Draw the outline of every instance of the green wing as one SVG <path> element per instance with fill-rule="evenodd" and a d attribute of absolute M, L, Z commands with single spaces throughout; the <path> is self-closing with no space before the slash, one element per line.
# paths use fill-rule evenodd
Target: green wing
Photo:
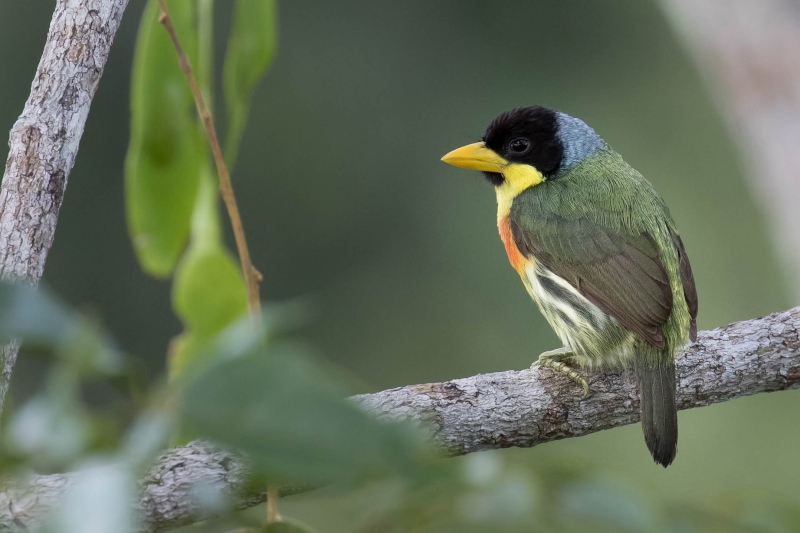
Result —
<path fill-rule="evenodd" d="M 673 231 L 671 235 L 678 254 L 679 268 L 684 294 L 690 315 L 690 338 L 693 342 L 697 340 L 697 329 L 696 320 L 698 312 L 698 297 L 694 278 L 688 256 L 686 252 L 682 241 L 679 235 Z"/>
<path fill-rule="evenodd" d="M 535 192 L 530 188 L 515 200 L 510 213 L 510 225 L 514 240 L 521 253 L 531 256 L 574 287 L 587 299 L 628 329 L 640 335 L 656 348 L 661 349 L 665 344 L 662 328 L 670 316 L 673 300 L 668 274 L 659 256 L 657 244 L 653 236 L 644 231 L 628 231 L 613 229 L 593 220 L 588 214 L 569 218 L 541 209 L 533 209 L 525 201 L 525 194 Z"/>

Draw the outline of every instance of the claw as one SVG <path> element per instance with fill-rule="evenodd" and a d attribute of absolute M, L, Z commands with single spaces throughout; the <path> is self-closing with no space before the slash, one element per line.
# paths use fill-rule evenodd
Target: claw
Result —
<path fill-rule="evenodd" d="M 541 357 L 531 365 L 531 368 L 539 367 L 542 368 L 549 368 L 563 374 L 576 384 L 582 387 L 583 391 L 583 398 L 587 397 L 589 393 L 589 386 L 587 381 L 583 378 L 572 368 L 560 361 L 554 360 L 550 357 L 541 358 Z"/>

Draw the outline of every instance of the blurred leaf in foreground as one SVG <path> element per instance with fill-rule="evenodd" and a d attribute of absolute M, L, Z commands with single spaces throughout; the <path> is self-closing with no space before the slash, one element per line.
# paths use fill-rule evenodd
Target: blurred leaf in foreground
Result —
<path fill-rule="evenodd" d="M 42 531 L 46 533 L 125 533 L 135 531 L 133 499 L 135 487 L 135 473 L 124 463 L 89 464 L 76 474 L 77 478 L 67 491 L 60 505 L 53 513 Z"/>
<path fill-rule="evenodd" d="M 36 289 L 24 284 L 0 283 L 0 340 L 5 341 L 15 338 L 50 348 L 63 360 L 68 362 L 76 370 L 85 374 L 116 374 L 121 371 L 124 363 L 122 356 L 116 348 L 112 340 L 95 322 L 66 306 L 43 286 Z"/>
<path fill-rule="evenodd" d="M 537 481 L 536 477 L 519 471 L 509 471 L 505 466 L 500 456 L 496 454 L 474 454 L 464 459 L 464 476 L 466 483 L 466 488 L 458 503 L 458 516 L 467 523 L 489 525 L 511 525 L 531 522 L 539 506 Z"/>
<path fill-rule="evenodd" d="M 77 318 L 73 312 L 59 301 L 49 295 L 45 288 L 37 290 L 27 285 L 16 283 L 5 282 L 0 284 L 0 336 L 4 341 L 14 336 L 23 337 L 34 342 L 52 346 L 64 341 L 71 330 L 77 324 Z"/>
<path fill-rule="evenodd" d="M 275 344 L 267 353 L 262 344 L 242 357 L 214 363 L 187 385 L 183 400 L 185 425 L 188 431 L 246 454 L 252 462 L 256 474 L 271 486 L 295 483 L 315 483 L 335 481 L 353 481 L 373 475 L 392 473 L 411 476 L 418 473 L 426 454 L 420 438 L 410 428 L 378 421 L 364 413 L 345 399 L 346 392 L 330 379 L 330 373 L 296 346 Z"/>
<path fill-rule="evenodd" d="M 158 21 L 159 6 L 157 0 L 150 0 L 143 14 L 135 50 L 131 89 L 131 134 L 125 165 L 126 210 L 129 229 L 135 250 L 144 271 L 157 276 L 166 276 L 171 273 L 185 245 L 189 232 L 191 214 L 195 201 L 200 170 L 206 159 L 205 139 L 195 113 L 194 102 L 186 79 L 180 68 L 170 37 Z M 194 24 L 194 2 L 169 1 L 170 15 L 184 50 L 194 63 L 197 57 L 197 34 Z"/>
<path fill-rule="evenodd" d="M 225 149 L 225 158 L 229 167 L 233 168 L 242 135 L 245 127 L 252 96 L 257 83 L 267 70 L 273 60 L 277 44 L 277 0 L 237 0 L 235 7 L 234 20 L 227 48 L 223 71 L 223 80 L 228 120 L 228 131 Z"/>
<path fill-rule="evenodd" d="M 284 519 L 278 522 L 273 522 L 266 525 L 263 529 L 263 533 L 316 533 L 316 531 L 308 526 L 292 519 Z"/>
<path fill-rule="evenodd" d="M 36 395 L 13 414 L 4 435 L 6 450 L 18 457 L 27 458 L 30 465 L 37 469 L 54 470 L 69 467 L 88 447 L 91 429 L 90 419 L 71 391 L 62 391 L 62 395 L 52 390 L 44 394 Z"/>
<path fill-rule="evenodd" d="M 620 487 L 601 479 L 599 480 L 588 480 L 566 486 L 561 490 L 559 515 L 567 523 L 581 524 L 603 531 L 628 532 L 643 532 L 656 530 L 656 523 L 654 510 L 644 498 L 631 495 L 632 487 Z"/>
<path fill-rule="evenodd" d="M 14 457 L 27 460 L 31 466 L 46 470 L 60 469 L 69 466 L 92 446 L 101 428 L 94 423 L 82 400 L 81 385 L 86 380 L 104 376 L 116 378 L 124 374 L 127 363 L 110 338 L 95 322 L 63 304 L 43 287 L 37 289 L 21 284 L 0 283 L 0 340 L 15 338 L 50 349 L 57 357 L 44 379 L 44 388 L 15 410 L 8 414 L 8 425 L 3 437 L 6 449 Z"/>

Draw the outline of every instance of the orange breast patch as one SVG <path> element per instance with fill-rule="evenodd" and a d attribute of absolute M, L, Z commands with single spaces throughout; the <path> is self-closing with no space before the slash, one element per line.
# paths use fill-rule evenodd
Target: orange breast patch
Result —
<path fill-rule="evenodd" d="M 498 227 L 501 239 L 504 245 L 510 262 L 513 268 L 521 274 L 525 267 L 527 261 L 525 257 L 521 254 L 516 245 L 513 238 L 510 227 L 510 222 L 508 217 L 504 217 L 498 221 Z"/>

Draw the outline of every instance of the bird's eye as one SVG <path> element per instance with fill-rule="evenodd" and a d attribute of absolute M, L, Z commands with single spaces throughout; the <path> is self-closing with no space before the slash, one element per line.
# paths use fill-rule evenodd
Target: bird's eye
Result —
<path fill-rule="evenodd" d="M 525 138 L 516 138 L 509 142 L 508 147 L 508 151 L 513 154 L 519 155 L 525 153 L 530 148 L 531 144 L 529 140 Z"/>

